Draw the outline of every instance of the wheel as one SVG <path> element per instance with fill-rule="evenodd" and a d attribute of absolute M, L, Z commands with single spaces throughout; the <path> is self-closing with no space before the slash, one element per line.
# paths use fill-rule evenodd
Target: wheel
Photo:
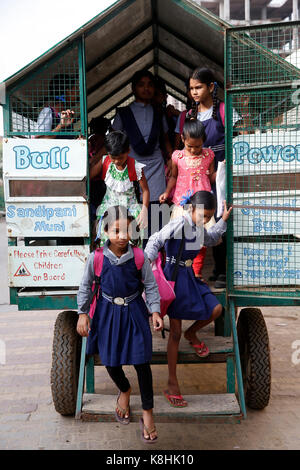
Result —
<path fill-rule="evenodd" d="M 51 381 L 51 388 L 53 401 L 56 411 L 62 415 L 73 415 L 76 410 L 76 403 L 79 372 L 82 337 L 77 333 L 76 328 L 78 317 L 77 313 L 73 311 L 64 311 L 59 313 L 55 323 L 52 354 Z"/>
<path fill-rule="evenodd" d="M 257 308 L 246 308 L 241 310 L 237 324 L 238 339 L 244 387 L 245 401 L 248 407 L 254 409 L 263 409 L 268 405 L 270 397 L 271 385 L 271 367 L 269 341 L 267 329 L 261 310 Z"/>

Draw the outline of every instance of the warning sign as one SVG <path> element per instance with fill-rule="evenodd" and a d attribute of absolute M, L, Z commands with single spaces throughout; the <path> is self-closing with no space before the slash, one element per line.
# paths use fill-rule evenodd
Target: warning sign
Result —
<path fill-rule="evenodd" d="M 27 268 L 26 267 L 24 263 L 22 263 L 17 270 L 14 275 L 15 277 L 22 276 L 29 276 L 31 275 Z"/>
<path fill-rule="evenodd" d="M 80 285 L 81 279 L 84 271 L 85 263 L 89 254 L 89 246 L 76 246 L 16 246 L 8 247 L 9 263 L 8 262 L 9 287 L 48 287 L 61 286 L 76 287 Z"/>

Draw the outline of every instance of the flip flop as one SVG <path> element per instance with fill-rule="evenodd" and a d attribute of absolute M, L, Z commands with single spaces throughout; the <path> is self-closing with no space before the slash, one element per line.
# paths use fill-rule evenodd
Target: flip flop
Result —
<path fill-rule="evenodd" d="M 209 349 L 208 348 L 205 344 L 206 343 L 202 342 L 199 344 L 192 344 L 192 342 L 190 342 L 190 344 L 194 349 L 196 353 L 200 358 L 204 358 L 208 356 L 210 353 Z"/>
<path fill-rule="evenodd" d="M 182 408 L 188 406 L 188 403 L 183 399 L 182 395 L 175 395 L 169 394 L 167 390 L 166 389 L 163 393 L 166 399 L 171 406 L 177 408 Z M 181 404 L 178 403 L 178 404 L 173 403 L 171 399 L 175 399 L 176 400 L 181 401 Z"/>
<path fill-rule="evenodd" d="M 158 439 L 157 435 L 154 439 L 152 439 L 150 438 L 150 434 L 156 431 L 156 427 L 154 426 L 150 431 L 144 423 L 143 418 L 140 418 L 139 424 L 140 422 L 141 436 L 141 440 L 145 443 L 150 444 L 155 443 Z M 149 438 L 145 438 L 144 434 L 144 430 L 146 430 L 147 434 L 148 434 Z"/>
<path fill-rule="evenodd" d="M 120 406 L 118 401 L 120 396 L 121 392 L 119 392 L 116 403 L 115 417 L 118 422 L 124 425 L 128 425 L 130 422 L 130 406 L 128 405 L 125 409 Z M 117 410 L 123 414 L 123 417 L 119 416 L 119 415 L 117 412 Z M 129 415 L 128 417 L 125 417 L 125 415 L 128 411 Z"/>

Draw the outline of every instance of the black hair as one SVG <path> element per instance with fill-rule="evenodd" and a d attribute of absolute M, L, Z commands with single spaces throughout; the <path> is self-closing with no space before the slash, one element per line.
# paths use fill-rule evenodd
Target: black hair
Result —
<path fill-rule="evenodd" d="M 139 234 L 140 230 L 135 218 L 133 217 L 125 206 L 120 205 L 118 206 L 110 206 L 103 216 L 103 229 L 106 233 L 109 227 L 115 222 L 122 219 L 127 219 L 130 225 L 131 230 L 133 235 L 130 241 L 136 247 L 140 242 L 140 236 Z"/>
<path fill-rule="evenodd" d="M 65 95 L 66 90 L 70 90 L 75 86 L 76 82 L 76 78 L 73 76 L 66 74 L 56 74 L 51 80 L 49 84 L 49 94 L 51 98 L 52 99 L 57 100 L 56 96 L 57 97 L 60 97 Z"/>
<path fill-rule="evenodd" d="M 197 192 L 191 196 L 190 201 L 191 204 L 193 209 L 198 205 L 203 205 L 205 210 L 215 210 L 216 208 L 216 199 L 213 193 L 212 193 L 208 191 L 199 191 Z"/>
<path fill-rule="evenodd" d="M 105 136 L 104 143 L 107 153 L 113 157 L 116 157 L 123 153 L 124 153 L 128 152 L 130 147 L 129 143 L 129 139 L 126 133 L 122 131 L 113 131 L 111 132 Z"/>
<path fill-rule="evenodd" d="M 98 134 L 105 135 L 110 126 L 110 120 L 101 116 L 97 116 L 99 117 L 92 118 L 89 124 L 91 134 Z"/>
<path fill-rule="evenodd" d="M 152 81 L 154 86 L 155 86 L 155 78 L 151 71 L 146 70 L 148 69 L 144 69 L 136 72 L 135 73 L 132 78 L 131 83 L 133 93 L 135 92 L 135 88 L 142 78 L 147 77 Z"/>
<path fill-rule="evenodd" d="M 201 138 L 203 142 L 204 143 L 206 139 L 206 135 L 205 128 L 201 121 L 197 119 L 187 117 L 185 121 L 182 132 L 182 135 L 185 141 L 188 137 L 196 139 L 200 139 Z"/>
<path fill-rule="evenodd" d="M 209 87 L 213 82 L 214 84 L 214 88 L 212 97 L 213 101 L 213 117 L 216 121 L 217 119 L 217 110 L 219 101 L 217 97 L 217 93 L 218 85 L 216 81 L 213 73 L 210 69 L 206 68 L 201 68 L 199 67 L 194 70 L 188 80 L 193 79 L 205 84 Z M 197 117 L 197 103 L 193 100 L 191 116 L 195 118 Z"/>
<path fill-rule="evenodd" d="M 157 76 L 156 76 L 154 80 L 155 88 L 159 91 L 164 95 L 167 95 L 167 91 L 165 82 L 164 81 L 161 77 Z"/>

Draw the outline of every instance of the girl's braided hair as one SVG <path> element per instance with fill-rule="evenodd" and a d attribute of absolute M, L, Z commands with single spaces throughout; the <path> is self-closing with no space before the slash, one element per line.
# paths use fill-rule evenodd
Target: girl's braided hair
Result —
<path fill-rule="evenodd" d="M 194 70 L 189 79 L 193 79 L 205 84 L 209 87 L 214 82 L 214 88 L 212 97 L 213 101 L 213 118 L 217 121 L 217 112 L 219 101 L 217 97 L 217 93 L 218 85 L 211 70 L 206 68 L 201 68 L 199 67 Z M 191 118 L 197 119 L 197 110 L 198 104 L 193 99 L 191 115 L 190 114 Z"/>

